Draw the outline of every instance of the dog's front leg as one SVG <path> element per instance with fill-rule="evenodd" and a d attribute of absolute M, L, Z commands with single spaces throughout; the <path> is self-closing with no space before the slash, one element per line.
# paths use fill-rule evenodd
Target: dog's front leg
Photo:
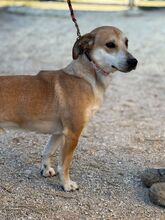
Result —
<path fill-rule="evenodd" d="M 52 135 L 48 143 L 44 149 L 42 156 L 41 174 L 42 175 L 45 177 L 50 177 L 55 175 L 55 172 L 53 168 L 51 167 L 52 165 L 53 160 L 56 149 L 57 151 L 58 146 L 63 144 L 63 135 Z"/>
<path fill-rule="evenodd" d="M 78 189 L 78 184 L 70 179 L 69 171 L 70 165 L 73 155 L 73 154 L 78 142 L 79 135 L 74 134 L 71 132 L 69 132 L 67 136 L 65 138 L 65 142 L 62 153 L 62 163 L 59 167 L 58 165 L 58 170 L 60 177 L 61 182 L 65 191 L 73 191 L 77 189 Z"/>

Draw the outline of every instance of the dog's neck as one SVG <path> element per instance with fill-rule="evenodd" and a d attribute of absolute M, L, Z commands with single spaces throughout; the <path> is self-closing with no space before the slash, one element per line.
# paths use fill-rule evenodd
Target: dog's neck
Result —
<path fill-rule="evenodd" d="M 105 90 L 109 84 L 111 78 L 108 74 L 106 77 L 103 71 L 102 73 L 102 69 L 97 68 L 97 69 L 93 67 L 93 65 L 86 56 L 87 55 L 82 55 L 77 59 L 72 61 L 64 70 L 67 74 L 75 75 L 76 76 L 82 78 L 91 84 L 94 90 L 95 89 L 98 87 L 103 90 Z"/>

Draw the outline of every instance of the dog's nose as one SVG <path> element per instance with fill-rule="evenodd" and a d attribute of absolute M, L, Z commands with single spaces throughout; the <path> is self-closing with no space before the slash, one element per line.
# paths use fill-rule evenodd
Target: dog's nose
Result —
<path fill-rule="evenodd" d="M 129 67 L 134 68 L 136 68 L 138 62 L 137 59 L 133 58 L 131 58 L 127 60 L 127 65 L 128 63 Z"/>

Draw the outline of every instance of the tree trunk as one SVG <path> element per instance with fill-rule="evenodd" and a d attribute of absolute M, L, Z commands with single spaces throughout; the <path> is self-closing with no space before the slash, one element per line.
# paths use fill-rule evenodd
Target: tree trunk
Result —
<path fill-rule="evenodd" d="M 134 0 L 129 0 L 129 5 L 130 9 L 133 9 L 134 5 Z"/>

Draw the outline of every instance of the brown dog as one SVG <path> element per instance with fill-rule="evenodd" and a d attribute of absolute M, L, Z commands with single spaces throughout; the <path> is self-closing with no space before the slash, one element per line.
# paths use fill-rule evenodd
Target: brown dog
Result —
<path fill-rule="evenodd" d="M 42 71 L 34 76 L 0 76 L 0 127 L 5 128 L 16 128 L 18 127 L 35 131 L 52 134 L 50 140 L 43 153 L 42 164 L 42 168 L 41 172 L 43 176 L 51 176 L 55 175 L 55 171 L 51 166 L 51 159 L 59 145 L 63 145 L 62 152 L 62 159 L 58 169 L 64 190 L 69 191 L 78 189 L 77 184 L 69 179 L 69 169 L 73 154 L 78 142 L 81 132 L 93 114 L 99 107 L 103 100 L 104 96 L 105 90 L 108 85 L 109 74 L 117 70 L 124 72 L 128 72 L 136 68 L 137 60 L 127 51 L 128 45 L 128 40 L 118 28 L 108 26 L 97 28 L 90 33 L 83 36 L 77 40 L 73 48 L 73 61 L 64 69 L 56 71 Z"/>

